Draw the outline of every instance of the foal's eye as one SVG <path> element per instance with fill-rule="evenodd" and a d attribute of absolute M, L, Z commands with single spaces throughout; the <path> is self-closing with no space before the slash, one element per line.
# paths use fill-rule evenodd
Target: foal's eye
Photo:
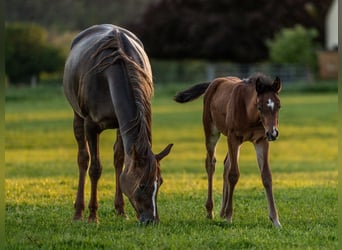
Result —
<path fill-rule="evenodd" d="M 261 105 L 257 105 L 257 108 L 260 112 L 262 109 Z"/>

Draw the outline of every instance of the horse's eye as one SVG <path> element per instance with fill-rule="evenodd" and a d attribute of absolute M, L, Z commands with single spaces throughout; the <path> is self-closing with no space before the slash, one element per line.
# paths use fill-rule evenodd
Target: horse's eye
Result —
<path fill-rule="evenodd" d="M 140 184 L 139 187 L 140 191 L 141 190 L 145 189 L 146 185 L 144 184 Z"/>
<path fill-rule="evenodd" d="M 260 112 L 262 109 L 261 105 L 257 105 L 257 108 Z"/>

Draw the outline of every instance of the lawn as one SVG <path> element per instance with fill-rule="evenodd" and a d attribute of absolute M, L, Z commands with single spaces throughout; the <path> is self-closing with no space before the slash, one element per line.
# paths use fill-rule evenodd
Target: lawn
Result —
<path fill-rule="evenodd" d="M 186 105 L 173 102 L 172 97 L 176 90 L 186 86 L 157 87 L 153 101 L 153 150 L 158 153 L 169 143 L 175 143 L 172 152 L 162 162 L 163 183 L 158 196 L 158 209 L 161 222 L 157 225 L 147 227 L 139 225 L 132 208 L 126 199 L 127 220 L 115 216 L 113 201 L 115 187 L 112 148 L 115 132 L 110 130 L 101 133 L 100 153 L 104 169 L 99 184 L 99 224 L 89 224 L 85 221 L 72 222 L 73 204 L 77 187 L 78 170 L 76 164 L 77 149 L 72 130 L 72 112 L 64 98 L 60 86 L 39 86 L 35 89 L 25 88 L 8 88 L 6 99 L 6 128 L 5 145 L 6 176 L 5 183 L 6 192 L 5 249 L 215 249 L 337 249 L 337 93 L 281 93 L 282 107 L 280 111 L 280 138 L 271 144 L 270 160 L 273 174 L 274 192 L 282 229 L 278 230 L 273 227 L 267 216 L 267 205 L 252 145 L 247 143 L 243 145 L 240 156 L 241 176 L 235 191 L 233 224 L 229 224 L 219 217 L 221 202 L 223 162 L 226 151 L 225 139 L 221 139 L 217 149 L 217 166 L 214 181 L 215 217 L 212 221 L 205 218 L 206 176 L 204 165 L 205 151 L 201 119 L 202 103 L 200 99 Z M 89 179 L 86 185 L 86 200 L 89 200 Z"/>

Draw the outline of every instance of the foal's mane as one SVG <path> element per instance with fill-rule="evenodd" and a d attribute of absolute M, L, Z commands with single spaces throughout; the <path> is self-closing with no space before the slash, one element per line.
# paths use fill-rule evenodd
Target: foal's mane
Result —
<path fill-rule="evenodd" d="M 97 50 L 92 54 L 92 58 L 99 57 L 98 63 L 91 68 L 90 71 L 101 72 L 119 60 L 123 62 L 128 79 L 133 92 L 134 97 L 137 110 L 137 116 L 126 124 L 121 132 L 122 135 L 130 133 L 135 130 L 137 135 L 134 144 L 131 149 L 132 152 L 126 152 L 128 155 L 134 153 L 138 161 L 144 161 L 147 169 L 144 169 L 144 174 L 139 176 L 140 180 L 147 179 L 150 184 L 155 180 L 155 164 L 152 164 L 154 159 L 151 149 L 152 140 L 151 125 L 152 127 L 151 112 L 151 105 L 150 101 L 153 94 L 153 87 L 152 76 L 150 72 L 133 60 L 125 50 L 125 34 L 117 29 L 114 29 L 104 37 L 97 45 Z M 144 55 L 144 53 L 138 53 Z M 142 60 L 146 60 L 144 57 Z"/>
<path fill-rule="evenodd" d="M 267 93 L 266 92 L 274 91 L 273 86 L 272 88 L 273 83 L 272 79 L 267 76 L 259 72 L 252 75 L 248 78 L 243 80 L 244 83 L 253 85 L 254 88 L 258 82 L 259 86 L 260 91 L 259 94 Z"/>
<path fill-rule="evenodd" d="M 248 78 L 242 80 L 247 84 L 255 84 L 257 80 L 264 85 L 272 85 L 273 82 L 272 81 L 269 77 L 261 73 L 258 72 L 253 74 Z"/>

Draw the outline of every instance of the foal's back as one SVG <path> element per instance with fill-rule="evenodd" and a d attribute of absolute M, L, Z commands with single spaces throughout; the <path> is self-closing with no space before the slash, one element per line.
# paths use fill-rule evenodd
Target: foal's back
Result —
<path fill-rule="evenodd" d="M 256 97 L 252 87 L 239 78 L 235 77 L 226 77 L 224 78 L 218 78 L 213 81 L 208 88 L 204 96 L 204 107 L 203 120 L 210 119 L 219 132 L 227 136 L 228 129 L 236 128 L 240 129 L 247 125 L 247 121 L 248 115 L 247 111 L 249 103 L 253 102 Z"/>

